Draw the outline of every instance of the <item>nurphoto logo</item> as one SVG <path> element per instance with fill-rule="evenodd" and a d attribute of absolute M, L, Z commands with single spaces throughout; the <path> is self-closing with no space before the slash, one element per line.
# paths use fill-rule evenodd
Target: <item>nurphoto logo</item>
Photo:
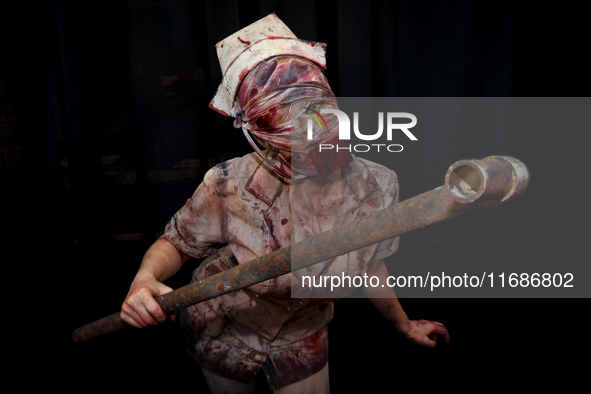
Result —
<path fill-rule="evenodd" d="M 317 146 L 319 152 L 330 150 L 346 150 L 350 152 L 367 152 L 372 151 L 403 152 L 403 145 L 396 143 L 391 143 L 396 133 L 401 132 L 411 141 L 418 141 L 418 139 L 409 129 L 413 128 L 417 123 L 417 117 L 411 113 L 403 112 L 378 112 L 378 130 L 373 133 L 361 133 L 359 125 L 359 112 L 353 112 L 353 133 L 356 138 L 363 141 L 374 141 L 374 143 L 365 143 L 344 145 L 331 143 L 321 143 Z M 307 139 L 311 141 L 314 140 L 314 124 L 317 124 L 321 131 L 327 131 L 329 127 L 325 118 L 323 115 L 334 115 L 338 123 L 338 139 L 341 141 L 351 141 L 352 137 L 351 130 L 351 124 L 349 116 L 344 112 L 338 109 L 330 108 L 315 109 L 311 106 L 305 106 L 303 114 L 310 117 L 307 121 Z M 401 119 L 410 120 L 406 123 L 394 122 Z M 389 143 L 377 143 L 384 140 Z"/>

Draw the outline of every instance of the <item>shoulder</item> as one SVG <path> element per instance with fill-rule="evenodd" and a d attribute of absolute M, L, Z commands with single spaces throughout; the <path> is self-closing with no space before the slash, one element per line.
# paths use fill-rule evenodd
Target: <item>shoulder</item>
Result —
<path fill-rule="evenodd" d="M 394 189 L 398 190 L 398 178 L 396 173 L 391 169 L 381 164 L 376 163 L 365 159 L 354 156 L 354 160 L 367 169 L 367 171 L 371 174 L 378 184 L 382 190 Z"/>
<path fill-rule="evenodd" d="M 205 178 L 217 178 L 221 177 L 230 178 L 234 178 L 249 177 L 255 170 L 261 161 L 255 151 L 244 156 L 232 159 L 219 163 L 207 171 Z"/>
<path fill-rule="evenodd" d="M 205 175 L 201 183 L 200 187 L 211 187 L 218 191 L 225 189 L 234 189 L 235 186 L 244 185 L 252 175 L 260 164 L 261 160 L 255 152 L 219 163 L 208 170 Z"/>

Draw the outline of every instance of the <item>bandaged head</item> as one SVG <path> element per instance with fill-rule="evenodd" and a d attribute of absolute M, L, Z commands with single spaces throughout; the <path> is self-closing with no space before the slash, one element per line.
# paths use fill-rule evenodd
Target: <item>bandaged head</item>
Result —
<path fill-rule="evenodd" d="M 222 114 L 236 118 L 235 127 L 242 129 L 251 145 L 272 169 L 282 176 L 298 178 L 305 176 L 326 175 L 353 159 L 348 151 L 331 151 L 318 153 L 318 145 L 330 141 L 335 144 L 338 133 L 336 119 L 321 117 L 322 124 L 317 117 L 304 115 L 318 114 L 321 108 L 337 108 L 337 102 L 323 73 L 325 45 L 297 39 L 275 15 L 271 15 L 236 33 L 217 44 L 219 57 L 221 48 L 246 42 L 246 49 L 237 52 L 227 49 L 228 53 L 238 53 L 233 61 L 228 64 L 223 81 L 209 106 Z M 312 122 L 312 117 L 319 125 L 311 124 L 314 128 L 313 139 L 307 139 L 308 122 Z M 253 138 L 265 148 L 274 151 L 277 155 L 267 155 L 260 150 Z M 281 33 L 280 37 L 268 33 Z M 243 67 L 235 67 L 242 62 Z"/>

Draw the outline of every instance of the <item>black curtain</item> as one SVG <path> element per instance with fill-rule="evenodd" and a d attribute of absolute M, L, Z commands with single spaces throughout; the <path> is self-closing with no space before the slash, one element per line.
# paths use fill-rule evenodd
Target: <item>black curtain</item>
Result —
<path fill-rule="evenodd" d="M 213 45 L 228 35 L 274 11 L 300 38 L 328 43 L 327 76 L 337 96 L 462 97 L 518 97 L 589 96 L 586 15 L 574 2 L 548 3 L 501 1 L 244 1 L 134 0 L 112 2 L 46 1 L 1 5 L 0 92 L 0 168 L 2 181 L 5 276 L 12 296 L 4 311 L 15 334 L 23 334 L 14 359 L 23 384 L 83 391 L 101 387 L 190 389 L 203 390 L 204 383 L 197 366 L 183 350 L 174 324 L 138 332 L 126 331 L 82 345 L 71 344 L 70 334 L 76 327 L 118 310 L 146 248 L 160 235 L 168 219 L 195 190 L 206 170 L 215 164 L 252 151 L 240 133 L 228 119 L 206 108 L 222 77 Z M 335 321 L 331 324 L 331 383 L 334 392 L 395 390 L 399 385 L 430 389 L 504 388 L 516 383 L 524 387 L 548 379 L 559 383 L 576 377 L 573 360 L 585 335 L 569 317 L 578 316 L 585 300 L 521 300 L 409 299 L 402 302 L 411 317 L 444 321 L 452 334 L 452 344 L 436 350 L 419 349 L 398 336 L 366 300 L 346 300 L 337 305 Z M 541 147 L 529 135 L 517 136 L 508 142 L 513 150 L 544 149 L 571 157 L 584 157 L 584 144 L 559 145 L 566 130 L 557 130 L 556 139 Z M 170 283 L 174 288 L 184 284 L 197 262 L 189 263 Z M 520 371 L 523 364 L 531 364 L 540 372 L 530 375 Z"/>

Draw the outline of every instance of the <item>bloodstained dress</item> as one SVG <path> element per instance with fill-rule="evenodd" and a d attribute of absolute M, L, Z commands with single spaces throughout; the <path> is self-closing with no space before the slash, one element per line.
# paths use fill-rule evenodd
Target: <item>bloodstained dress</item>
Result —
<path fill-rule="evenodd" d="M 328 344 L 327 325 L 332 319 L 335 299 L 344 297 L 342 293 L 330 298 L 314 298 L 314 289 L 298 288 L 298 298 L 292 298 L 292 281 L 300 281 L 302 274 L 350 276 L 366 274 L 369 261 L 387 257 L 396 251 L 399 241 L 394 238 L 286 275 L 191 306 L 180 313 L 180 324 L 188 351 L 202 367 L 218 375 L 244 382 L 252 381 L 262 367 L 271 389 L 276 389 L 306 378 L 321 369 L 328 361 Z M 296 239 L 315 235 L 318 231 L 313 224 L 317 218 L 307 216 L 311 211 L 291 200 L 289 183 L 272 171 L 255 152 L 242 157 L 224 162 L 209 170 L 195 193 L 167 224 L 164 237 L 180 251 L 194 258 L 209 257 L 193 272 L 193 282 L 292 244 L 292 228 Z M 342 168 L 343 190 L 339 200 L 341 204 L 334 222 L 335 227 L 371 214 L 398 202 L 398 183 L 394 172 L 380 165 L 356 157 Z M 265 152 L 273 160 L 274 153 Z"/>

